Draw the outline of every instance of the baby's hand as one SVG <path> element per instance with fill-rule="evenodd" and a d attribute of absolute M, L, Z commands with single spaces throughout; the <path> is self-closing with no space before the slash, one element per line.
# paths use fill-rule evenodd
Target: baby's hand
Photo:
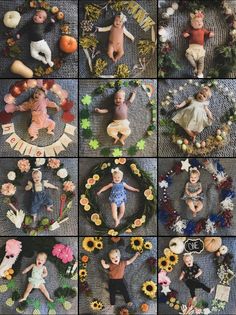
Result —
<path fill-rule="evenodd" d="M 61 110 L 60 106 L 57 105 L 56 108 L 57 111 L 60 111 Z"/>
<path fill-rule="evenodd" d="M 186 38 L 190 36 L 190 34 L 186 32 L 184 33 L 183 34 L 184 38 Z"/>
<path fill-rule="evenodd" d="M 141 255 L 140 252 L 136 252 L 135 255 L 137 257 L 139 257 Z"/>
<path fill-rule="evenodd" d="M 99 192 L 97 192 L 98 197 L 101 193 L 100 190 Z"/>
<path fill-rule="evenodd" d="M 101 110 L 99 108 L 95 108 L 95 112 L 99 112 Z"/>
<path fill-rule="evenodd" d="M 215 33 L 214 35 L 214 32 L 210 32 L 209 34 L 209 38 L 214 37 Z"/>
<path fill-rule="evenodd" d="M 139 189 L 135 189 L 135 192 L 140 192 L 140 190 Z"/>
<path fill-rule="evenodd" d="M 177 109 L 181 108 L 181 106 L 182 105 L 178 104 L 176 105 L 175 106 L 176 110 Z"/>

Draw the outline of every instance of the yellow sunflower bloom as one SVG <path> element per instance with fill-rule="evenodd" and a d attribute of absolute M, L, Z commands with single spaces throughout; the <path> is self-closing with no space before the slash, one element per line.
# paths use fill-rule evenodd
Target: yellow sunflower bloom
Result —
<path fill-rule="evenodd" d="M 156 297 L 157 288 L 157 284 L 155 282 L 151 281 L 148 281 L 144 282 L 142 286 L 142 290 L 144 293 L 144 294 L 153 299 Z"/>
<path fill-rule="evenodd" d="M 152 249 L 152 243 L 150 241 L 146 241 L 144 244 L 144 248 L 149 250 Z"/>
<path fill-rule="evenodd" d="M 89 252 L 90 252 L 94 251 L 96 242 L 95 243 L 94 237 L 85 237 L 83 240 L 82 245 L 83 249 Z"/>
<path fill-rule="evenodd" d="M 167 272 L 167 269 L 170 265 L 168 258 L 163 256 L 164 257 L 159 258 L 158 261 L 158 267 L 162 270 L 166 270 Z"/>
<path fill-rule="evenodd" d="M 141 237 L 131 237 L 130 242 L 131 246 L 133 250 L 138 251 L 142 250 L 144 242 L 144 239 Z"/>
<path fill-rule="evenodd" d="M 101 250 L 103 247 L 103 242 L 101 241 L 96 241 L 95 244 L 95 248 Z"/>
<path fill-rule="evenodd" d="M 109 235 L 114 236 L 118 235 L 118 232 L 113 229 L 111 229 L 106 233 Z"/>
<path fill-rule="evenodd" d="M 170 264 L 174 266 L 175 265 L 177 264 L 179 260 L 178 255 L 174 254 L 173 252 L 169 251 L 166 255 L 167 259 L 168 259 Z"/>
<path fill-rule="evenodd" d="M 104 239 L 101 237 L 94 237 L 94 240 L 97 241 L 102 241 Z"/>
<path fill-rule="evenodd" d="M 87 271 L 85 269 L 81 269 L 80 271 L 79 269 L 79 277 L 86 277 L 87 275 Z"/>
<path fill-rule="evenodd" d="M 93 310 L 97 311 L 101 310 L 104 306 L 102 302 L 97 300 L 95 300 L 91 302 L 90 305 Z"/>

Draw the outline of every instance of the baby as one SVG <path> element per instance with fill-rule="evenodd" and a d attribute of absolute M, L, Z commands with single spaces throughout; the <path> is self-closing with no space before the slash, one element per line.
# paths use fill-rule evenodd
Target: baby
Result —
<path fill-rule="evenodd" d="M 124 215 L 125 211 L 125 204 L 127 200 L 126 194 L 126 190 L 125 189 L 135 192 L 139 192 L 139 189 L 134 188 L 128 185 L 122 181 L 123 177 L 123 173 L 118 167 L 116 168 L 111 170 L 113 179 L 113 182 L 107 185 L 100 189 L 97 193 L 97 195 L 99 195 L 103 192 L 111 188 L 112 189 L 109 198 L 110 203 L 111 201 L 111 206 L 112 216 L 115 222 L 115 228 L 119 225 L 121 220 Z M 119 216 L 117 210 L 119 207 L 119 211 L 120 209 Z"/>
<path fill-rule="evenodd" d="M 191 168 L 190 171 L 190 175 L 189 182 L 186 184 L 185 189 L 185 193 L 183 197 L 182 198 L 186 203 L 191 211 L 192 211 L 193 217 L 196 217 L 197 213 L 201 211 L 203 207 L 203 203 L 202 200 L 204 199 L 204 195 L 202 192 L 202 186 L 200 182 L 199 181 L 200 175 L 200 171 L 196 168 Z"/>
<path fill-rule="evenodd" d="M 124 279 L 125 268 L 134 262 L 140 254 L 138 251 L 133 257 L 128 260 L 124 261 L 121 261 L 121 255 L 119 249 L 113 249 L 109 252 L 109 256 L 111 263 L 107 264 L 106 264 L 105 260 L 101 260 L 101 263 L 104 269 L 109 269 L 109 287 L 110 299 L 111 309 L 109 314 L 113 313 L 115 302 L 115 296 L 117 291 L 119 290 L 123 296 L 128 306 L 131 306 L 132 304 Z"/>
<path fill-rule="evenodd" d="M 193 262 L 193 257 L 191 253 L 185 253 L 183 257 L 184 264 L 185 264 L 182 270 L 181 274 L 179 278 L 180 281 L 183 280 L 188 288 L 189 288 L 192 300 L 192 303 L 196 303 L 197 297 L 196 299 L 195 290 L 200 288 L 204 290 L 209 293 L 212 293 L 214 290 L 214 288 L 209 288 L 204 284 L 199 281 L 198 278 L 202 273 L 202 271 L 197 264 Z"/>
<path fill-rule="evenodd" d="M 55 127 L 55 122 L 51 119 L 50 119 L 48 114 L 47 113 L 47 107 L 50 108 L 55 108 L 58 112 L 61 108 L 55 103 L 51 101 L 47 98 L 46 97 L 44 90 L 40 89 L 37 89 L 34 94 L 32 98 L 28 101 L 25 102 L 18 106 L 17 105 L 15 111 L 26 111 L 31 110 L 32 117 L 32 121 L 30 127 L 28 128 L 28 132 L 30 136 L 32 141 L 33 141 L 38 138 L 38 133 L 40 129 L 47 128 L 47 133 L 53 135 L 54 133 L 53 131 Z"/>
<path fill-rule="evenodd" d="M 182 33 L 185 38 L 189 38 L 189 47 L 186 51 L 186 57 L 191 65 L 194 69 L 194 74 L 199 78 L 203 78 L 204 63 L 205 55 L 204 44 L 205 36 L 209 38 L 213 37 L 214 33 L 210 31 L 203 28 L 203 22 L 204 16 L 203 12 L 199 11 L 195 11 L 195 14 L 191 13 L 190 15 L 191 19 L 191 27 Z"/>
<path fill-rule="evenodd" d="M 208 86 L 204 86 L 195 96 L 195 98 L 189 98 L 188 101 L 185 101 L 180 104 L 175 106 L 177 109 L 181 109 L 172 119 L 175 123 L 179 124 L 192 139 L 194 143 L 197 135 L 202 132 L 204 128 L 209 126 L 212 124 L 213 118 L 212 114 L 208 107 L 209 103 L 209 99 L 210 99 L 212 95 L 211 90 Z"/>
<path fill-rule="evenodd" d="M 45 188 L 49 188 L 58 190 L 58 187 L 53 185 L 48 182 L 48 180 L 42 180 L 42 172 L 38 169 L 34 169 L 32 173 L 33 184 L 30 180 L 24 189 L 27 191 L 33 190 L 32 191 L 30 209 L 30 211 L 33 216 L 34 222 L 36 222 L 37 216 L 37 215 L 40 211 L 42 207 L 46 207 L 47 211 L 53 211 L 52 206 L 53 206 L 53 202 L 52 200 L 46 191 Z"/>
<path fill-rule="evenodd" d="M 18 301 L 20 302 L 25 301 L 32 290 L 32 289 L 37 288 L 44 294 L 48 301 L 53 302 L 45 286 L 45 282 L 44 278 L 46 278 L 48 274 L 46 266 L 44 266 L 46 262 L 47 258 L 47 254 L 43 252 L 41 252 L 37 254 L 37 255 L 35 264 L 32 264 L 25 269 L 22 273 L 23 274 L 28 273 L 32 268 L 32 275 L 28 280 L 28 285 L 24 293 L 22 298 Z"/>
<path fill-rule="evenodd" d="M 128 108 L 133 102 L 136 96 L 136 91 L 132 92 L 131 96 L 129 100 L 125 101 L 125 91 L 123 90 L 119 90 L 119 91 L 115 93 L 114 100 L 114 105 L 112 110 L 111 110 L 113 118 L 113 122 L 108 125 L 107 130 L 108 135 L 115 139 L 114 144 L 116 144 L 119 140 L 123 146 L 124 145 L 126 140 L 130 134 L 131 133 L 131 129 L 129 127 L 130 123 L 128 119 Z M 101 114 L 104 114 L 110 112 L 108 109 L 103 109 L 95 108 L 95 111 Z M 119 138 L 118 134 L 119 134 L 123 135 Z"/>
<path fill-rule="evenodd" d="M 124 24 L 127 20 L 126 16 L 122 13 L 121 14 L 116 16 L 112 25 L 105 27 L 99 27 L 96 29 L 100 32 L 105 32 L 110 31 L 109 38 L 108 49 L 107 53 L 109 58 L 114 62 L 116 62 L 120 60 L 124 54 L 124 35 L 131 39 L 132 43 L 134 40 L 134 36 L 129 32 L 127 30 L 124 25 Z"/>
<path fill-rule="evenodd" d="M 31 56 L 35 59 L 47 64 L 52 68 L 54 64 L 51 59 L 51 51 L 47 43 L 43 38 L 44 32 L 48 32 L 52 29 L 52 25 L 54 25 L 55 21 L 51 18 L 51 23 L 46 25 L 45 24 L 47 18 L 47 14 L 45 10 L 37 10 L 31 21 L 29 21 L 26 25 L 21 28 L 16 36 L 18 40 L 20 38 L 22 34 L 27 33 L 30 41 L 30 48 Z"/>

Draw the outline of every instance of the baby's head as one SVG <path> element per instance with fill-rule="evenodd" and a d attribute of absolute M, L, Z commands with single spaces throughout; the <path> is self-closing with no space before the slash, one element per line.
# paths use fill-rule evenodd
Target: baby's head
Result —
<path fill-rule="evenodd" d="M 121 15 L 116 15 L 114 20 L 113 25 L 117 28 L 122 28 L 124 24 L 127 20 L 126 16 L 122 13 L 119 14 Z"/>
<path fill-rule="evenodd" d="M 36 183 L 40 183 L 42 179 L 42 172 L 38 169 L 37 169 L 33 171 L 32 174 L 32 178 L 35 184 Z"/>
<path fill-rule="evenodd" d="M 196 100 L 200 102 L 202 102 L 206 101 L 210 99 L 212 95 L 210 87 L 206 86 L 204 86 L 204 87 L 200 89 L 198 93 L 196 95 Z"/>
<path fill-rule="evenodd" d="M 186 266 L 188 267 L 192 267 L 193 265 L 193 257 L 191 253 L 187 253 L 183 255 L 183 260 Z"/>
<path fill-rule="evenodd" d="M 112 263 L 117 265 L 120 263 L 121 253 L 120 255 L 120 250 L 118 249 L 112 249 L 109 253 L 109 257 Z"/>
<path fill-rule="evenodd" d="M 118 167 L 116 168 L 111 170 L 112 175 L 113 179 L 113 182 L 116 183 L 120 183 L 122 181 L 123 177 L 123 173 Z"/>
<path fill-rule="evenodd" d="M 41 266 L 45 264 L 47 260 L 47 254 L 43 252 L 41 252 L 37 254 L 36 260 L 36 264 L 37 266 Z"/>
<path fill-rule="evenodd" d="M 204 24 L 203 19 L 204 19 L 204 15 L 203 12 L 199 11 L 195 11 L 195 13 L 190 13 L 191 21 L 191 26 L 195 29 L 202 29 Z"/>
<path fill-rule="evenodd" d="M 37 24 L 42 24 L 46 21 L 47 17 L 47 14 L 45 10 L 37 10 L 33 17 L 33 21 Z"/>
<path fill-rule="evenodd" d="M 40 100 L 44 98 L 45 98 L 45 91 L 41 89 L 37 88 L 34 93 L 33 96 L 34 99 L 36 100 Z"/>
<path fill-rule="evenodd" d="M 194 168 L 195 169 L 191 169 L 190 172 L 190 182 L 193 183 L 193 184 L 198 182 L 200 177 L 200 171 L 198 169 Z"/>
<path fill-rule="evenodd" d="M 125 92 L 124 90 L 120 90 L 116 92 L 114 98 L 114 102 L 116 106 L 119 106 L 123 104 L 125 100 Z"/>

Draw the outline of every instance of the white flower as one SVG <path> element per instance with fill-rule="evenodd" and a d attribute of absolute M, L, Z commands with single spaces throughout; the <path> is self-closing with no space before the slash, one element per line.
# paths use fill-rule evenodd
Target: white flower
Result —
<path fill-rule="evenodd" d="M 226 197 L 220 204 L 223 209 L 227 209 L 232 211 L 234 207 L 234 205 L 231 198 L 230 197 Z"/>
<path fill-rule="evenodd" d="M 57 176 L 58 176 L 63 179 L 67 177 L 68 175 L 68 173 L 66 169 L 64 168 L 62 168 L 57 171 Z"/>
<path fill-rule="evenodd" d="M 46 160 L 45 158 L 36 158 L 35 164 L 37 167 L 41 166 L 45 164 Z"/>
<path fill-rule="evenodd" d="M 212 311 L 208 308 L 204 308 L 203 310 L 203 314 L 205 315 L 209 315 L 211 312 Z"/>
<path fill-rule="evenodd" d="M 159 184 L 160 187 L 163 188 L 168 188 L 168 182 L 164 180 L 162 180 Z"/>
<path fill-rule="evenodd" d="M 7 175 L 8 179 L 12 181 L 14 181 L 16 177 L 16 173 L 14 171 L 10 171 Z"/>
<path fill-rule="evenodd" d="M 180 217 L 177 217 L 176 221 L 172 227 L 172 230 L 180 234 L 183 234 L 185 229 L 187 226 L 187 221 L 185 220 L 180 220 Z"/>
<path fill-rule="evenodd" d="M 178 10 L 179 5 L 177 4 L 179 3 L 174 2 L 173 4 L 172 2 L 172 7 L 174 10 Z"/>
<path fill-rule="evenodd" d="M 206 226 L 205 228 L 207 233 L 210 234 L 214 234 L 216 231 L 215 223 L 213 222 L 209 219 L 206 221 Z"/>
<path fill-rule="evenodd" d="M 217 172 L 216 178 L 217 176 L 217 181 L 220 182 L 225 181 L 227 179 L 227 175 L 222 171 L 223 172 Z"/>

